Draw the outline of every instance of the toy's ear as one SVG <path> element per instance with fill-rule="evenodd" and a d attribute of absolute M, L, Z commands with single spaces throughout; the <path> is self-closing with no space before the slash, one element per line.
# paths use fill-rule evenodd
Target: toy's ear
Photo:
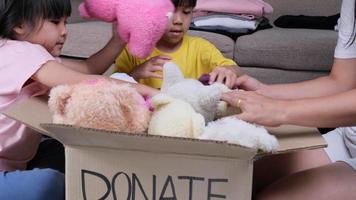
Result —
<path fill-rule="evenodd" d="M 91 18 L 91 17 L 88 12 L 86 8 L 84 3 L 81 3 L 78 8 L 79 12 L 81 17 L 88 19 Z"/>
<path fill-rule="evenodd" d="M 70 97 L 72 93 L 72 87 L 68 85 L 61 85 L 51 89 L 49 96 L 49 98 L 48 105 L 50 110 L 57 118 L 61 116 L 63 116 L 67 102 Z M 53 119 L 53 121 L 59 123 L 57 122 L 61 120 L 59 119 Z"/>
<path fill-rule="evenodd" d="M 184 77 L 180 70 L 180 69 L 175 63 L 171 62 L 168 62 L 164 64 L 163 69 L 163 82 L 161 87 L 161 91 L 164 92 L 165 92 L 173 85 L 184 80 Z"/>
<path fill-rule="evenodd" d="M 172 102 L 173 100 L 174 102 L 174 98 L 171 97 L 165 94 L 161 93 L 156 95 L 150 100 L 152 101 L 152 105 L 154 109 L 157 109 Z"/>

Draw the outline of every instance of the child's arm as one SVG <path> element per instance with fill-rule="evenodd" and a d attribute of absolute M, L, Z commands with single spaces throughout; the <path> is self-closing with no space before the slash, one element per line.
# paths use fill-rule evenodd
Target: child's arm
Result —
<path fill-rule="evenodd" d="M 95 75 L 83 73 L 73 70 L 56 61 L 48 61 L 47 63 L 43 64 L 41 68 L 30 78 L 41 83 L 49 87 L 53 87 L 62 84 L 71 84 L 78 83 L 85 80 L 94 79 L 109 79 L 109 78 L 102 75 Z M 149 87 L 144 85 L 130 83 L 123 81 L 115 79 L 111 79 L 116 81 L 116 82 L 129 84 L 139 92 L 143 96 L 151 97 L 158 93 L 158 90 Z"/>
<path fill-rule="evenodd" d="M 114 63 L 115 59 L 120 53 L 123 49 L 125 47 L 125 43 L 119 37 L 116 33 L 116 26 L 114 23 L 113 28 L 113 36 L 108 42 L 101 50 L 94 54 L 84 61 L 76 61 L 63 59 L 62 61 L 63 65 L 64 65 L 76 71 L 88 74 L 102 74 Z"/>

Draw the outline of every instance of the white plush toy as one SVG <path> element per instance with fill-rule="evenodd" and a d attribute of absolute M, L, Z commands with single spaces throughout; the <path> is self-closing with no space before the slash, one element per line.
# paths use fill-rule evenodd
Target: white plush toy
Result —
<path fill-rule="evenodd" d="M 198 138 L 204 130 L 205 125 L 205 121 L 202 115 L 196 113 L 190 104 L 182 100 L 171 97 L 162 93 L 157 95 L 152 98 L 152 105 L 154 109 L 154 112 L 151 118 L 148 129 L 148 134 L 157 135 L 161 135 L 179 137 Z"/>
<path fill-rule="evenodd" d="M 163 74 L 163 83 L 160 94 L 152 98 L 152 102 L 154 110 L 148 129 L 148 133 L 154 135 L 159 135 L 194 138 L 217 140 L 224 141 L 255 149 L 260 149 L 268 152 L 276 150 L 278 143 L 275 137 L 269 134 L 265 128 L 253 125 L 235 118 L 225 118 L 213 121 L 217 116 L 223 116 L 227 113 L 239 113 L 240 109 L 233 109 L 228 107 L 226 103 L 219 100 L 222 94 L 230 89 L 221 84 L 214 84 L 209 86 L 205 86 L 199 81 L 192 79 L 185 79 L 181 73 L 178 66 L 173 63 L 169 62 L 164 65 Z M 207 121 L 207 126 L 204 125 Z"/>
<path fill-rule="evenodd" d="M 218 103 L 220 102 L 220 98 L 223 92 L 220 85 L 216 84 L 205 86 L 197 80 L 193 79 L 185 79 L 179 68 L 175 63 L 171 62 L 167 62 L 163 68 L 163 81 L 161 89 L 161 92 L 167 94 L 172 97 L 185 101 L 192 105 L 195 111 L 203 115 L 206 122 L 209 122 L 214 120 L 217 113 Z"/>
<path fill-rule="evenodd" d="M 238 144 L 247 147 L 256 149 L 260 149 L 266 152 L 272 152 L 276 150 L 278 146 L 278 142 L 275 136 L 269 134 L 265 128 L 261 126 L 257 126 L 238 119 L 231 117 L 226 117 L 209 123 L 205 128 L 202 134 L 199 138 L 202 139 L 225 141 L 229 143 Z"/>

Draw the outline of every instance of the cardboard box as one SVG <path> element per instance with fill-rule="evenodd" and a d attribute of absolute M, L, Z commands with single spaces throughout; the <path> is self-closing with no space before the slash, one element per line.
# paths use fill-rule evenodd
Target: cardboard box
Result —
<path fill-rule="evenodd" d="M 51 116 L 47 109 L 46 99 L 34 98 L 27 101 L 19 102 L 4 113 L 8 116 L 21 121 L 31 127 L 62 142 L 65 146 L 66 158 L 66 200 L 91 199 L 135 199 L 166 200 L 170 199 L 183 200 L 214 200 L 218 199 L 239 200 L 251 200 L 252 186 L 253 160 L 260 156 L 264 156 L 255 150 L 223 142 L 167 137 L 110 132 L 71 126 L 51 124 Z M 325 146 L 325 142 L 316 129 L 293 126 L 284 126 L 268 130 L 279 138 L 280 147 L 277 153 L 307 149 L 320 148 Z"/>

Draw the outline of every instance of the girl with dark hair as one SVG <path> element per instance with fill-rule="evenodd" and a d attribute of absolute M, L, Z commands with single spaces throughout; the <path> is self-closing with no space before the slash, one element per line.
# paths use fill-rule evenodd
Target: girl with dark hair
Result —
<path fill-rule="evenodd" d="M 67 36 L 66 21 L 71 12 L 70 0 L 0 0 L 0 112 L 20 100 L 45 93 L 51 87 L 61 84 L 77 83 L 89 79 L 103 79 L 105 76 L 89 74 L 101 74 L 107 70 L 124 47 L 124 43 L 115 34 L 104 48 L 86 60 L 79 62 L 58 59 Z M 52 169 L 40 169 L 26 170 L 27 164 L 33 157 L 38 147 L 41 137 L 39 133 L 29 129 L 22 124 L 0 114 L 0 199 L 53 200 L 64 200 L 64 175 Z M 142 85 L 128 83 L 144 96 L 151 96 L 157 93 L 156 90 Z M 120 83 L 127 83 L 119 80 L 114 80 Z"/>
<path fill-rule="evenodd" d="M 159 41 L 151 54 L 147 57 L 142 59 L 129 54 L 127 48 L 120 54 L 116 60 L 116 71 L 123 72 L 128 74 L 141 83 L 156 88 L 160 88 L 162 83 L 162 69 L 164 64 L 169 61 L 175 62 L 180 68 L 184 76 L 188 78 L 198 79 L 201 75 L 210 73 L 210 83 L 215 82 L 220 82 L 231 88 L 233 85 L 237 76 L 241 74 L 240 70 L 236 63 L 232 60 L 224 57 L 218 49 L 212 44 L 203 38 L 191 36 L 187 34 L 193 14 L 193 10 L 196 5 L 197 0 L 171 0 L 175 8 L 169 27 Z"/>
<path fill-rule="evenodd" d="M 239 77 L 235 83 L 239 88 L 245 89 L 245 91 L 232 92 L 224 95 L 222 99 L 233 105 L 241 108 L 242 113 L 235 117 L 251 122 L 268 126 L 277 126 L 283 124 L 291 124 L 316 127 L 341 127 L 323 135 L 328 145 L 326 148 L 265 157 L 255 163 L 255 176 L 254 183 L 258 200 L 278 200 L 282 199 L 295 200 L 312 200 L 316 199 L 331 200 L 337 199 L 350 200 L 356 199 L 356 127 L 345 127 L 356 125 L 356 52 L 355 33 L 356 11 L 355 0 L 342 0 L 341 15 L 339 26 L 338 40 L 334 55 L 334 61 L 330 75 L 299 83 L 270 85 L 264 84 L 249 76 Z"/>

